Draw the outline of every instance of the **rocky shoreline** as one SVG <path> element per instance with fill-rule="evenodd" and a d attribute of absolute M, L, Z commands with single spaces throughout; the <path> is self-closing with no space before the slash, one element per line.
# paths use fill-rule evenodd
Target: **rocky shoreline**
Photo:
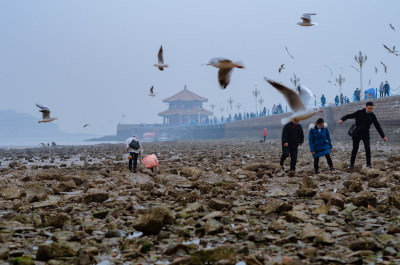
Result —
<path fill-rule="evenodd" d="M 208 141 L 186 141 L 155 143 L 144 143 L 145 154 L 155 153 L 159 159 L 160 169 L 154 173 L 140 165 L 137 174 L 129 173 L 124 155 L 124 146 L 120 144 L 8 150 L 0 150 L 0 264 L 155 264 L 400 264 L 400 146 L 372 146 L 373 169 L 364 168 L 364 152 L 359 153 L 354 173 L 347 170 L 351 147 L 349 143 L 336 143 L 332 156 L 336 172 L 331 175 L 325 161 L 321 159 L 321 174 L 314 175 L 311 155 L 307 146 L 300 147 L 297 175 L 291 177 L 279 167 L 280 144 L 277 140 L 265 144 L 246 139 Z"/>

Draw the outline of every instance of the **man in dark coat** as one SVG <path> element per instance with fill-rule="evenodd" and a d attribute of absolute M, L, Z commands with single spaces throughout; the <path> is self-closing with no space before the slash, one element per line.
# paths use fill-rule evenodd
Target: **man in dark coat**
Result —
<path fill-rule="evenodd" d="M 371 124 L 373 124 L 382 138 L 383 141 L 386 141 L 387 139 L 375 115 L 372 111 L 373 111 L 373 102 L 367 102 L 366 107 L 353 113 L 344 116 L 340 119 L 339 124 L 342 124 L 344 120 L 351 119 L 355 119 L 355 123 L 357 127 L 357 133 L 352 137 L 353 143 L 353 148 L 351 156 L 350 165 L 349 169 L 353 169 L 360 142 L 362 140 L 365 148 L 366 156 L 367 167 L 371 167 L 371 159 L 370 140 L 370 136 L 369 131 Z"/>
<path fill-rule="evenodd" d="M 294 176 L 294 172 L 296 167 L 298 150 L 298 147 L 301 146 L 304 141 L 304 136 L 303 129 L 298 120 L 294 120 L 294 122 L 290 122 L 285 125 L 282 132 L 282 154 L 280 162 L 281 167 L 283 168 L 283 164 L 287 157 L 291 157 L 290 167 L 291 175 Z"/>

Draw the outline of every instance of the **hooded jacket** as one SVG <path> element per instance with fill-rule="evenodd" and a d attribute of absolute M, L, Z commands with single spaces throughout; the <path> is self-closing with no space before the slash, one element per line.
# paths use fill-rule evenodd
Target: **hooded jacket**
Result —
<path fill-rule="evenodd" d="M 311 152 L 315 152 L 312 156 L 315 158 L 323 156 L 330 154 L 330 149 L 333 147 L 332 144 L 329 131 L 327 127 L 327 123 L 324 123 L 324 127 L 320 129 L 314 124 L 310 124 L 309 129 L 309 142 L 310 150 Z"/>
<path fill-rule="evenodd" d="M 352 137 L 359 137 L 362 139 L 369 139 L 370 137 L 369 132 L 371 124 L 375 124 L 374 125 L 381 137 L 382 138 L 386 137 L 374 113 L 373 112 L 369 113 L 366 113 L 366 109 L 364 108 L 362 109 L 357 111 L 353 113 L 346 115 L 341 118 L 342 122 L 348 119 L 355 119 L 355 125 L 356 123 L 358 129 L 358 133 L 354 136 Z"/>

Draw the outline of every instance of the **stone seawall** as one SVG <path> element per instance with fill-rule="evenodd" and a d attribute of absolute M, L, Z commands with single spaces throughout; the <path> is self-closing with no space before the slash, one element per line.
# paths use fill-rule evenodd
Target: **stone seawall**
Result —
<path fill-rule="evenodd" d="M 273 115 L 252 119 L 233 122 L 225 124 L 225 138 L 241 137 L 262 138 L 263 128 L 267 128 L 268 138 L 276 139 L 281 137 L 281 133 L 283 126 L 280 119 L 290 116 L 292 113 L 285 113 L 283 114 Z M 342 106 L 326 107 L 323 112 L 301 122 L 304 129 L 305 135 L 308 135 L 308 127 L 310 123 L 314 123 L 321 116 L 328 124 L 333 139 L 341 141 L 350 141 L 351 139 L 347 134 L 348 130 L 354 122 L 354 120 L 347 120 L 340 126 L 338 122 L 342 116 L 348 114 L 365 107 L 366 101 L 349 103 Z M 400 133 L 393 132 L 400 127 L 400 111 L 398 107 L 392 109 L 393 106 L 398 104 L 400 108 L 400 96 L 394 96 L 378 99 L 373 99 L 374 105 L 374 112 L 378 119 L 386 135 L 391 142 L 400 142 Z M 380 140 L 380 137 L 373 125 L 371 125 L 371 142 Z"/>

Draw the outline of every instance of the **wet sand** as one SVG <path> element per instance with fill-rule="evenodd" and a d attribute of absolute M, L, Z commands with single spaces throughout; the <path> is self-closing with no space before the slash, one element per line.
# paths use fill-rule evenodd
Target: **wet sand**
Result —
<path fill-rule="evenodd" d="M 400 261 L 397 253 L 400 249 L 400 146 L 372 145 L 373 169 L 365 168 L 365 156 L 361 145 L 354 173 L 347 170 L 351 149 L 351 143 L 336 143 L 332 156 L 336 172 L 331 174 L 323 157 L 320 161 L 320 175 L 314 175 L 312 158 L 307 145 L 300 147 L 297 173 L 292 177 L 278 165 L 281 149 L 279 141 L 263 143 L 247 139 L 208 141 L 187 141 L 143 144 L 146 154 L 156 154 L 159 160 L 160 169 L 154 173 L 139 164 L 138 173 L 129 173 L 123 144 L 107 144 L 88 146 L 0 150 L 0 264 L 24 256 L 19 262 L 34 262 L 38 264 L 220 264 L 356 264 L 366 263 L 387 264 Z M 285 169 L 289 167 L 290 159 L 286 159 Z"/>

